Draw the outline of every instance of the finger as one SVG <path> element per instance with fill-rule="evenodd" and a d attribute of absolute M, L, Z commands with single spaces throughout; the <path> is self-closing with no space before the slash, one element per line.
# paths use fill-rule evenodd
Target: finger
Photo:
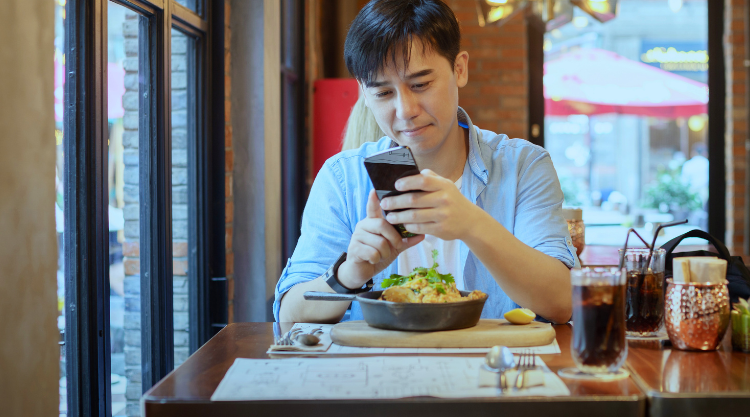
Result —
<path fill-rule="evenodd" d="M 442 189 L 452 183 L 448 180 L 433 173 L 429 170 L 424 170 L 419 175 L 415 175 L 399 179 L 395 184 L 396 189 L 400 191 L 409 191 L 413 190 L 426 191 L 437 191 Z M 426 171 L 430 172 L 424 173 Z"/>
<path fill-rule="evenodd" d="M 386 218 L 387 222 L 394 224 L 410 224 L 434 222 L 442 219 L 440 210 L 432 208 L 426 208 L 422 209 L 412 209 L 396 212 L 390 212 Z"/>
<path fill-rule="evenodd" d="M 380 253 L 374 248 L 363 244 L 359 244 L 351 251 L 351 255 L 362 262 L 367 262 L 371 264 L 377 264 L 380 260 Z"/>
<path fill-rule="evenodd" d="M 382 236 L 390 242 L 393 247 L 397 247 L 402 238 L 399 232 L 395 229 L 393 225 L 389 223 L 384 219 L 380 218 L 381 219 L 364 219 L 358 225 L 362 232 L 364 232 Z"/>
<path fill-rule="evenodd" d="M 436 192 L 428 192 L 416 191 L 413 192 L 385 198 L 380 202 L 380 206 L 385 210 L 393 210 L 417 208 L 427 208 L 436 207 L 438 201 L 435 197 Z"/>
<path fill-rule="evenodd" d="M 433 222 L 428 222 L 424 223 L 405 223 L 404 226 L 407 231 L 414 234 L 421 235 L 425 235 L 429 234 L 435 236 L 439 236 L 439 231 L 436 227 L 437 223 Z"/>
<path fill-rule="evenodd" d="M 383 214 L 381 210 L 377 195 L 374 189 L 369 192 L 366 208 L 366 214 L 367 218 L 383 218 Z"/>
<path fill-rule="evenodd" d="M 373 248 L 378 251 L 381 259 L 388 259 L 391 255 L 392 248 L 394 248 L 389 241 L 385 238 L 383 236 L 369 233 L 363 233 L 356 238 L 362 244 Z"/>

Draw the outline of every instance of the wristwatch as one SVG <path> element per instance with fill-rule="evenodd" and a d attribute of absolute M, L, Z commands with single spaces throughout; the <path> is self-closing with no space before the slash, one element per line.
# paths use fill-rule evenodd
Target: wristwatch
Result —
<path fill-rule="evenodd" d="M 347 258 L 347 253 L 343 252 L 336 262 L 327 270 L 323 276 L 327 283 L 336 293 L 345 294 L 356 294 L 369 291 L 371 290 L 374 284 L 371 278 L 362 288 L 350 289 L 341 284 L 337 277 L 338 270 L 341 264 L 343 264 Z"/>

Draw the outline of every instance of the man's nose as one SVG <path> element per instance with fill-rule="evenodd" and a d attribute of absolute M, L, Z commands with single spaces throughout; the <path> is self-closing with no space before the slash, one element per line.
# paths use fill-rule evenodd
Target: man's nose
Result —
<path fill-rule="evenodd" d="M 418 115 L 420 111 L 420 107 L 417 99 L 412 91 L 407 91 L 399 94 L 398 95 L 396 106 L 396 115 L 399 119 L 404 120 L 410 120 L 414 118 Z"/>

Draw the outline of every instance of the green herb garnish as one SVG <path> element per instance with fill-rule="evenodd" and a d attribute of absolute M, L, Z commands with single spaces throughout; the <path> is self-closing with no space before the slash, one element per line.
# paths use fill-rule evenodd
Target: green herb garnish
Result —
<path fill-rule="evenodd" d="M 392 274 L 389 278 L 384 279 L 381 284 L 382 288 L 385 289 L 394 286 L 401 286 L 415 279 L 425 278 L 429 284 L 429 286 L 435 289 L 439 294 L 446 294 L 445 288 L 443 284 L 447 285 L 455 282 L 452 274 L 441 274 L 436 271 L 439 265 L 437 262 L 438 250 L 432 250 L 433 265 L 429 268 L 419 267 L 415 268 L 409 275 L 404 276 L 396 274 Z"/>

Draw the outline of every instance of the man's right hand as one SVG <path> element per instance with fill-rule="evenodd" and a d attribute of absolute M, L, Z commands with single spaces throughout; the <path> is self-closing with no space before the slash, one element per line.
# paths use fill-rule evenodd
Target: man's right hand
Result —
<path fill-rule="evenodd" d="M 401 252 L 420 243 L 424 238 L 424 234 L 404 239 L 394 227 L 385 220 L 375 191 L 371 190 L 368 199 L 366 209 L 366 218 L 357 223 L 348 248 L 346 261 L 340 266 L 337 275 L 339 280 L 345 287 L 353 289 L 362 287 L 368 280 L 391 264 Z"/>

